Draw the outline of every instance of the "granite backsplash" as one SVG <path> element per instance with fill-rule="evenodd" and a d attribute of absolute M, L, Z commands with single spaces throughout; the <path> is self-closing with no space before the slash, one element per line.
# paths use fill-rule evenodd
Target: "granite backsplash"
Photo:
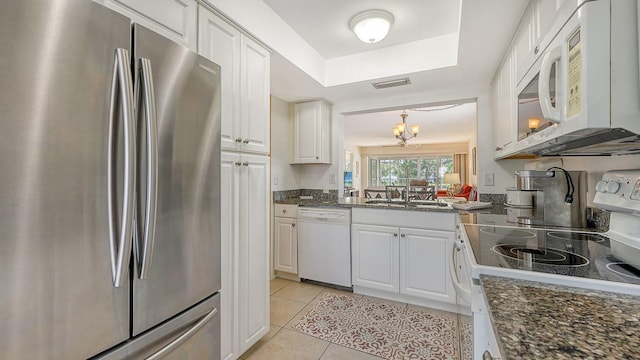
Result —
<path fill-rule="evenodd" d="M 326 190 L 318 189 L 297 189 L 293 190 L 273 191 L 273 200 L 276 201 L 299 198 L 301 196 L 313 196 L 314 200 L 338 200 L 338 190 L 328 190 L 328 193 L 323 192 Z"/>

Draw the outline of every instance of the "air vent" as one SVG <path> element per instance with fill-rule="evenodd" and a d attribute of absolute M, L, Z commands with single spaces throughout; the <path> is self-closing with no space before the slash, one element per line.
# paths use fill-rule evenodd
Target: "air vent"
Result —
<path fill-rule="evenodd" d="M 375 89 L 380 89 L 394 87 L 407 85 L 412 83 L 411 82 L 409 78 L 400 78 L 402 79 L 397 79 L 386 81 L 381 82 L 373 83 L 372 84 Z"/>

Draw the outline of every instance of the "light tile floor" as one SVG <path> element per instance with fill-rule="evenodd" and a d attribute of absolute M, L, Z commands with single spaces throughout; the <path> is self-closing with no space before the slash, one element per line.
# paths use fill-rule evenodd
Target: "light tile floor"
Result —
<path fill-rule="evenodd" d="M 271 328 L 269 332 L 251 348 L 241 355 L 242 360 L 286 360 L 290 359 L 294 360 L 380 360 L 381 358 L 359 351 L 341 346 L 304 334 L 294 329 L 292 325 L 302 318 L 320 298 L 320 295 L 326 292 L 337 292 L 357 297 L 362 297 L 360 295 L 320 286 L 277 278 L 270 283 L 270 310 Z M 403 306 L 408 304 L 394 303 Z"/>

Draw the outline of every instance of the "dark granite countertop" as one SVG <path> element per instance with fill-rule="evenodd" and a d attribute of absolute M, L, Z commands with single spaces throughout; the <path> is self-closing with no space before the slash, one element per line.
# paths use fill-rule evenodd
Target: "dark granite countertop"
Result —
<path fill-rule="evenodd" d="M 503 359 L 640 359 L 640 297 L 627 295 L 568 287 L 482 275 L 481 282 L 487 302 L 492 323 Z"/>
<path fill-rule="evenodd" d="M 361 208 L 370 208 L 374 209 L 414 211 L 439 212 L 455 213 L 459 211 L 449 206 L 410 205 L 395 203 L 387 203 L 383 201 L 378 203 L 367 203 L 367 201 L 371 201 L 372 199 L 353 197 L 345 197 L 334 200 L 318 199 L 299 199 L 299 198 L 280 200 L 274 200 L 274 203 L 279 204 L 288 204 L 301 206 L 316 207 Z"/>

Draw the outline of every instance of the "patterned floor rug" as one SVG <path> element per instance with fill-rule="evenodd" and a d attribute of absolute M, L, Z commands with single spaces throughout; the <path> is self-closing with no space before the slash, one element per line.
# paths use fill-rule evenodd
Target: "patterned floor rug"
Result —
<path fill-rule="evenodd" d="M 336 344 L 348 347 L 387 359 L 423 359 L 427 360 L 444 359 L 460 359 L 460 351 L 458 318 L 456 314 L 435 311 L 431 312 L 409 307 L 401 307 L 367 298 L 362 298 L 327 292 L 306 315 L 293 325 L 294 329 Z"/>

